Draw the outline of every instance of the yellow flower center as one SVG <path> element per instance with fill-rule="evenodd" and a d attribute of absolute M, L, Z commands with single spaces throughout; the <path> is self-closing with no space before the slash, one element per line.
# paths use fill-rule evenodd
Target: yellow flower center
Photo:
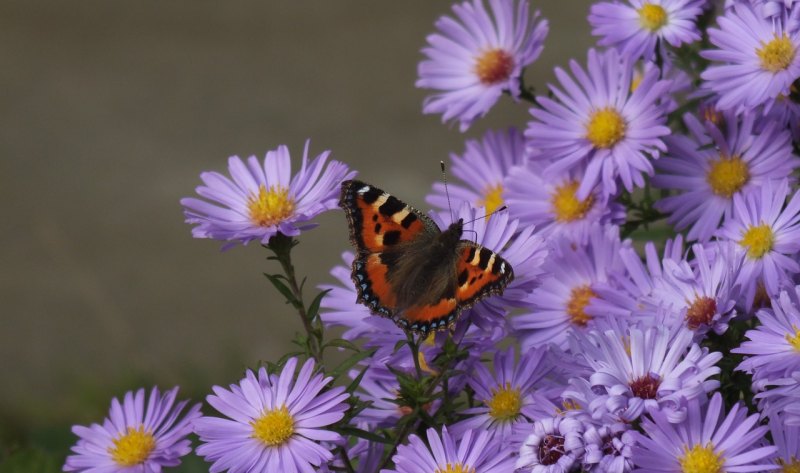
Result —
<path fill-rule="evenodd" d="M 132 427 L 128 427 L 127 432 L 119 437 L 113 440 L 113 446 L 108 448 L 109 453 L 114 462 L 123 467 L 128 467 L 141 464 L 145 461 L 156 446 L 156 442 L 154 436 L 141 425 L 138 429 Z"/>
<path fill-rule="evenodd" d="M 757 226 L 750 226 L 743 232 L 742 237 L 739 243 L 742 247 L 746 247 L 748 256 L 752 259 L 760 259 L 773 248 L 774 240 L 774 235 L 770 226 L 766 224 L 762 224 Z"/>
<path fill-rule="evenodd" d="M 492 85 L 507 80 L 512 72 L 514 65 L 514 61 L 513 57 L 503 50 L 498 48 L 486 51 L 477 58 L 475 66 L 475 71 L 481 83 L 488 85 Z"/>
<path fill-rule="evenodd" d="M 562 405 L 563 409 L 556 409 L 556 413 L 559 414 L 569 411 L 577 411 L 582 409 L 582 406 L 577 401 L 570 399 L 562 399 Z"/>
<path fill-rule="evenodd" d="M 730 198 L 744 186 L 748 181 L 750 177 L 748 166 L 740 157 L 736 156 L 730 157 L 720 156 L 720 159 L 711 161 L 711 169 L 707 172 L 706 180 L 715 194 L 726 198 Z"/>
<path fill-rule="evenodd" d="M 780 458 L 777 461 L 781 468 L 781 473 L 800 473 L 800 460 L 792 456 L 789 462 L 786 462 L 784 459 Z"/>
<path fill-rule="evenodd" d="M 765 70 L 774 73 L 787 69 L 794 59 L 796 51 L 788 35 L 784 34 L 780 37 L 776 36 L 772 40 L 765 44 L 762 41 L 762 47 L 757 49 L 756 53 L 760 60 L 761 67 Z"/>
<path fill-rule="evenodd" d="M 623 118 L 618 111 L 611 107 L 606 107 L 593 112 L 586 127 L 587 133 L 586 138 L 597 148 L 611 148 L 624 137 L 627 125 Z"/>
<path fill-rule="evenodd" d="M 667 22 L 668 18 L 667 13 L 664 8 L 659 5 L 648 3 L 646 3 L 638 10 L 640 25 L 644 28 L 652 32 L 656 31 L 663 27 Z"/>
<path fill-rule="evenodd" d="M 516 419 L 520 412 L 522 406 L 520 390 L 512 387 L 509 381 L 504 387 L 497 389 L 492 389 L 492 398 L 487 401 L 490 416 L 499 421 L 510 421 Z"/>
<path fill-rule="evenodd" d="M 682 473 L 722 473 L 723 461 L 720 454 L 715 454 L 713 447 L 710 443 L 705 446 L 696 445 L 689 449 L 687 445 L 684 448 L 684 455 L 679 460 Z"/>
<path fill-rule="evenodd" d="M 250 197 L 248 203 L 249 214 L 252 221 L 255 225 L 265 227 L 275 225 L 291 216 L 295 209 L 295 201 L 288 196 L 288 189 L 280 186 L 271 186 L 268 191 L 265 186 L 261 185 L 257 194 Z"/>
<path fill-rule="evenodd" d="M 451 464 L 449 463 L 443 468 L 437 468 L 433 473 L 476 473 L 476 469 L 467 465 L 463 465 L 460 463 Z"/>
<path fill-rule="evenodd" d="M 800 352 L 800 328 L 792 324 L 792 329 L 794 330 L 794 334 L 786 334 L 785 337 L 788 343 L 792 346 L 794 350 Z"/>
<path fill-rule="evenodd" d="M 285 405 L 277 409 L 267 411 L 259 418 L 251 422 L 253 429 L 252 437 L 258 439 L 266 445 L 272 447 L 284 444 L 294 433 L 294 420 Z"/>
<path fill-rule="evenodd" d="M 577 190 L 579 186 L 578 182 L 573 181 L 557 187 L 551 195 L 551 205 L 556 221 L 563 222 L 570 222 L 584 218 L 593 205 L 595 199 L 591 195 L 583 200 L 579 200 L 576 195 Z"/>
<path fill-rule="evenodd" d="M 592 298 L 597 296 L 588 284 L 572 289 L 567 305 L 566 312 L 570 317 L 573 324 L 581 326 L 585 326 L 592 317 L 586 313 L 584 309 L 589 303 Z"/>
<path fill-rule="evenodd" d="M 493 186 L 489 186 L 485 192 L 483 199 L 478 201 L 478 206 L 484 206 L 487 214 L 490 214 L 502 206 L 504 202 L 502 196 L 503 189 L 501 183 Z"/>

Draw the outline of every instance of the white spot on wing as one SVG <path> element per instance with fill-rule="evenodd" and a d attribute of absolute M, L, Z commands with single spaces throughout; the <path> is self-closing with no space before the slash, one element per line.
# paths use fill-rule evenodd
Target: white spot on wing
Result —
<path fill-rule="evenodd" d="M 358 189 L 357 193 L 362 194 L 364 194 L 370 190 L 370 186 L 366 185 L 368 186 L 361 187 L 363 188 Z"/>
<path fill-rule="evenodd" d="M 505 262 L 502 262 L 500 266 L 500 273 L 504 274 L 505 273 L 505 269 L 506 267 Z"/>

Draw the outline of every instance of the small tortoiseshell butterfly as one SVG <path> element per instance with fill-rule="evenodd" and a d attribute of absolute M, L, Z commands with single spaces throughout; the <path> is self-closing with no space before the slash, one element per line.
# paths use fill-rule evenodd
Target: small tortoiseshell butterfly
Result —
<path fill-rule="evenodd" d="M 357 250 L 352 269 L 352 279 L 358 291 L 358 302 L 363 303 L 375 314 L 391 318 L 401 327 L 407 330 L 424 333 L 449 327 L 461 312 L 487 296 L 501 293 L 514 276 L 511 265 L 494 252 L 470 241 L 461 239 L 464 223 L 462 218 L 443 231 L 427 216 L 374 186 L 355 180 L 343 181 L 339 205 L 345 210 L 349 224 L 351 241 Z"/>

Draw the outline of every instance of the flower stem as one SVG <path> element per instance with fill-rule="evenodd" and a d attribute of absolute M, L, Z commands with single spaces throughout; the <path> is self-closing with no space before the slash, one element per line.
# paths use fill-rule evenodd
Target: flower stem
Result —
<path fill-rule="evenodd" d="M 269 240 L 269 242 L 265 247 L 273 252 L 275 256 L 267 258 L 277 260 L 283 271 L 284 275 L 271 275 L 265 274 L 275 287 L 285 296 L 287 300 L 297 311 L 304 326 L 306 334 L 305 343 L 308 354 L 321 364 L 322 331 L 318 324 L 317 314 L 309 314 L 304 303 L 302 293 L 303 283 L 298 284 L 294 267 L 291 260 L 291 250 L 299 242 L 291 237 L 278 233 Z"/>

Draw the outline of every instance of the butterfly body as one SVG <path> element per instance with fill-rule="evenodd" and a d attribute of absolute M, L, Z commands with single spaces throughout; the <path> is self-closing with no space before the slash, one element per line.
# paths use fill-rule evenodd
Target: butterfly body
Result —
<path fill-rule="evenodd" d="M 495 253 L 468 240 L 462 240 L 464 222 L 460 219 L 443 231 L 427 216 L 377 188 L 359 181 L 347 181 L 342 184 L 340 204 L 347 214 L 352 242 L 357 250 L 351 275 L 358 293 L 358 302 L 365 304 L 373 313 L 391 318 L 404 329 L 422 333 L 447 328 L 455 321 L 460 312 L 484 297 L 502 292 L 513 277 L 512 267 Z"/>

